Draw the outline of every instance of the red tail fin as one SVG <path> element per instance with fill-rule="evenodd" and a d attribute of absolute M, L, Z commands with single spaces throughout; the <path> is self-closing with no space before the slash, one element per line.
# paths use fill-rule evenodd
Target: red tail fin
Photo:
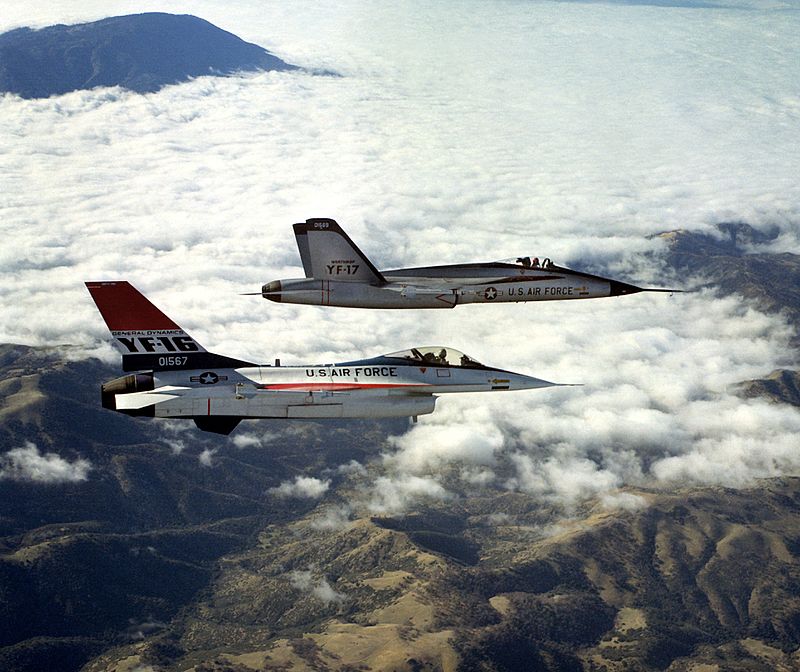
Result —
<path fill-rule="evenodd" d="M 180 327 L 154 305 L 142 294 L 126 281 L 114 282 L 87 282 L 86 285 L 109 329 L 112 333 L 118 331 L 181 330 Z"/>
<path fill-rule="evenodd" d="M 193 369 L 250 366 L 251 363 L 209 353 L 178 325 L 155 306 L 142 294 L 126 281 L 109 282 L 86 282 L 87 287 L 110 331 L 123 355 L 123 370 L 128 371 L 185 369 Z"/>

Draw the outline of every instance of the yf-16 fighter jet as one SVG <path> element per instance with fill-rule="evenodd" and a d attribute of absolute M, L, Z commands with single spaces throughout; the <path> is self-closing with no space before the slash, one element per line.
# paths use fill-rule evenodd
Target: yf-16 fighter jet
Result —
<path fill-rule="evenodd" d="M 527 256 L 495 262 L 432 266 L 379 271 L 353 242 L 335 220 L 323 218 L 314 218 L 293 226 L 306 278 L 271 281 L 263 286 L 261 294 L 265 299 L 287 303 L 368 308 L 452 308 L 459 304 L 585 299 L 631 294 L 644 291 L 671 292 L 680 290 L 644 288 L 602 277 L 572 270 L 552 263 L 551 259 Z"/>
<path fill-rule="evenodd" d="M 450 347 L 420 347 L 372 358 L 336 364 L 301 366 L 262 365 L 210 353 L 126 281 L 85 283 L 121 352 L 123 370 L 131 373 L 101 385 L 102 406 L 128 415 L 170 418 L 192 418 L 199 429 L 228 435 L 242 419 L 265 418 L 288 418 L 292 419 L 413 417 L 433 413 L 438 394 L 450 393 L 530 389 L 558 385 L 538 378 L 486 366 Z"/>

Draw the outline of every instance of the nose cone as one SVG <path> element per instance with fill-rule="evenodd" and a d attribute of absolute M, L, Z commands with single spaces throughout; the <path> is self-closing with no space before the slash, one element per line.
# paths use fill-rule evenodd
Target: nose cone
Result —
<path fill-rule="evenodd" d="M 634 285 L 614 280 L 609 280 L 610 290 L 609 296 L 616 296 L 632 294 L 644 291 L 643 289 Z"/>
<path fill-rule="evenodd" d="M 281 302 L 281 291 L 282 287 L 280 281 L 272 281 L 262 286 L 262 297 L 277 302 Z"/>
<path fill-rule="evenodd" d="M 530 376 L 511 372 L 503 372 L 499 374 L 492 380 L 492 390 L 519 390 L 541 388 L 560 385 L 559 384 Z"/>

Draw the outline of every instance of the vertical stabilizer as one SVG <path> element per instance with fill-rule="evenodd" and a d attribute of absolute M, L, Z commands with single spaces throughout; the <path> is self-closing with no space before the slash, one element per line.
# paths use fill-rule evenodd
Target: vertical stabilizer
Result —
<path fill-rule="evenodd" d="M 314 218 L 294 225 L 294 230 L 306 277 L 321 280 L 332 280 L 343 282 L 382 284 L 386 282 L 383 276 L 372 263 L 359 249 L 334 219 Z"/>
<path fill-rule="evenodd" d="M 87 282 L 86 286 L 96 304 L 118 347 L 123 353 L 123 371 L 186 369 L 245 366 L 249 363 L 210 353 L 127 281 Z"/>

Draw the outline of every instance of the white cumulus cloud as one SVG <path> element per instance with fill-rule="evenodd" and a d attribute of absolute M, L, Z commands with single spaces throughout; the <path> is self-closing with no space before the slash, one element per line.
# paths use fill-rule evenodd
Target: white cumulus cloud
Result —
<path fill-rule="evenodd" d="M 217 449 L 205 448 L 198 456 L 198 460 L 201 465 L 205 467 L 213 467 L 213 456 L 218 452 Z"/>
<path fill-rule="evenodd" d="M 321 601 L 327 606 L 344 602 L 346 598 L 344 594 L 338 592 L 331 586 L 326 577 L 322 576 L 315 576 L 311 569 L 307 570 L 296 570 L 290 573 L 290 580 L 292 587 L 299 591 L 309 593 Z"/>
<path fill-rule="evenodd" d="M 26 442 L 24 446 L 12 449 L 0 456 L 0 479 L 4 479 L 52 484 L 81 482 L 87 480 L 92 466 L 89 460 L 79 458 L 71 462 L 55 453 L 50 452 L 42 454 L 37 446 L 31 442 Z"/>
<path fill-rule="evenodd" d="M 351 517 L 353 510 L 349 504 L 344 504 L 327 508 L 319 515 L 314 517 L 311 521 L 309 525 L 312 529 L 323 531 L 328 531 L 345 529 L 351 525 Z"/>
<path fill-rule="evenodd" d="M 423 477 L 402 473 L 398 475 L 377 477 L 371 489 L 371 498 L 367 506 L 372 513 L 389 514 L 402 513 L 411 506 L 427 500 L 439 501 L 449 499 L 451 495 L 438 481 L 435 477 L 429 476 Z"/>
<path fill-rule="evenodd" d="M 331 482 L 329 479 L 323 480 L 314 477 L 298 476 L 292 481 L 288 481 L 282 482 L 279 486 L 268 489 L 270 493 L 278 497 L 290 497 L 306 499 L 316 499 L 321 497 L 328 491 Z"/>
<path fill-rule="evenodd" d="M 269 445 L 277 440 L 281 435 L 276 432 L 251 432 L 247 433 L 241 432 L 235 434 L 232 438 L 233 444 L 238 448 L 242 448 L 263 447 Z"/>

